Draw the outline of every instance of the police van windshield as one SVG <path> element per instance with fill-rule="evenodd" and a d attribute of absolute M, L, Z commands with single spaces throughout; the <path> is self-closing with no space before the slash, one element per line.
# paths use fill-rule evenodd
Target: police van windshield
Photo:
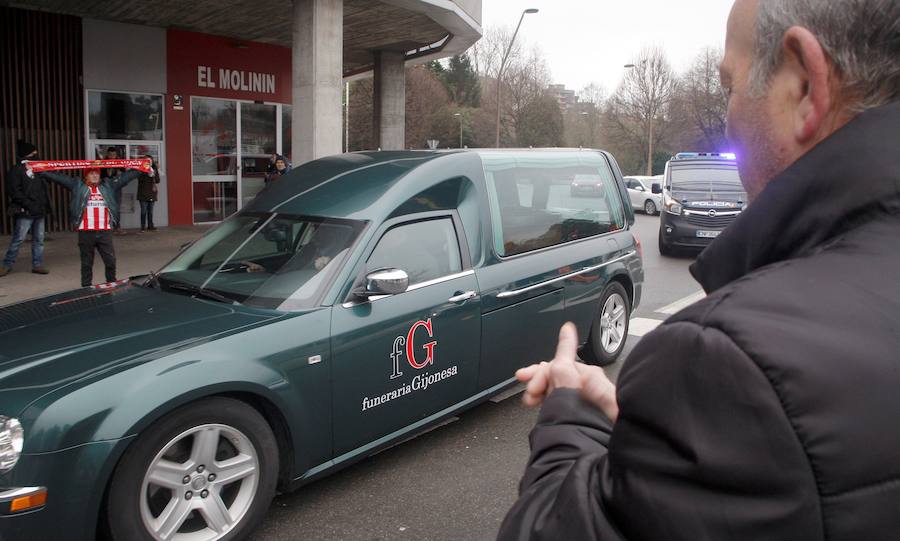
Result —
<path fill-rule="evenodd" d="M 743 194 L 744 190 L 736 166 L 718 166 L 680 165 L 670 164 L 670 176 L 668 188 L 673 192 L 703 192 Z"/>
<path fill-rule="evenodd" d="M 364 226 L 363 222 L 268 213 L 240 213 L 220 224 L 180 254 L 155 276 L 163 290 L 175 292 L 186 292 L 205 297 L 257 307 L 289 311 L 311 307 L 335 274 Z"/>

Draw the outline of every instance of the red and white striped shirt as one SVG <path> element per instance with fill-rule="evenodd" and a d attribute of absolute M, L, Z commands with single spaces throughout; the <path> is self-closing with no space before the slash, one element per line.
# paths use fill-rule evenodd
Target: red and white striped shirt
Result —
<path fill-rule="evenodd" d="M 84 231 L 104 231 L 111 230 L 110 217 L 108 207 L 101 192 L 97 186 L 90 186 L 91 193 L 83 213 L 83 217 L 79 226 L 79 230 Z"/>

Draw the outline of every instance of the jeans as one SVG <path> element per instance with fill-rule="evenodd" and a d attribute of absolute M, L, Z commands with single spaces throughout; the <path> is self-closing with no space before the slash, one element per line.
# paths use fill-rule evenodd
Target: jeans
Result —
<path fill-rule="evenodd" d="M 116 282 L 116 262 L 111 231 L 78 231 L 78 244 L 80 252 L 81 266 L 81 284 L 83 288 L 92 284 L 93 266 L 95 249 L 100 255 L 105 267 L 105 277 L 107 282 Z"/>
<path fill-rule="evenodd" d="M 144 228 L 145 230 L 145 225 L 150 228 L 154 228 L 153 217 L 153 211 L 155 203 L 154 201 L 139 201 L 141 210 L 140 221 L 142 231 Z"/>
<path fill-rule="evenodd" d="M 20 248 L 30 230 L 32 234 L 32 268 L 41 267 L 43 264 L 45 217 L 36 218 L 18 217 L 15 221 L 14 229 L 12 239 L 3 261 L 3 266 L 10 269 L 14 264 Z"/>

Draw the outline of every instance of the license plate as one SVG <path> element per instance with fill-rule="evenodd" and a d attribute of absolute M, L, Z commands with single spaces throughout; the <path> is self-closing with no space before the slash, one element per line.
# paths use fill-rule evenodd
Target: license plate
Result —
<path fill-rule="evenodd" d="M 721 231 L 711 231 L 698 230 L 695 235 L 700 238 L 715 238 L 720 235 Z"/>

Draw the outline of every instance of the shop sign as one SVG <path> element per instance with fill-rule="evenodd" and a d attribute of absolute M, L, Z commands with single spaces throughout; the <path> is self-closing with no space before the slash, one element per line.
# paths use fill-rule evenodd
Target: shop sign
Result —
<path fill-rule="evenodd" d="M 215 72 L 211 66 L 197 66 L 197 87 L 202 88 L 218 88 L 224 90 L 240 91 L 275 95 L 276 89 L 275 74 L 260 73 L 242 70 L 236 70 L 225 68 L 220 68 Z"/>

